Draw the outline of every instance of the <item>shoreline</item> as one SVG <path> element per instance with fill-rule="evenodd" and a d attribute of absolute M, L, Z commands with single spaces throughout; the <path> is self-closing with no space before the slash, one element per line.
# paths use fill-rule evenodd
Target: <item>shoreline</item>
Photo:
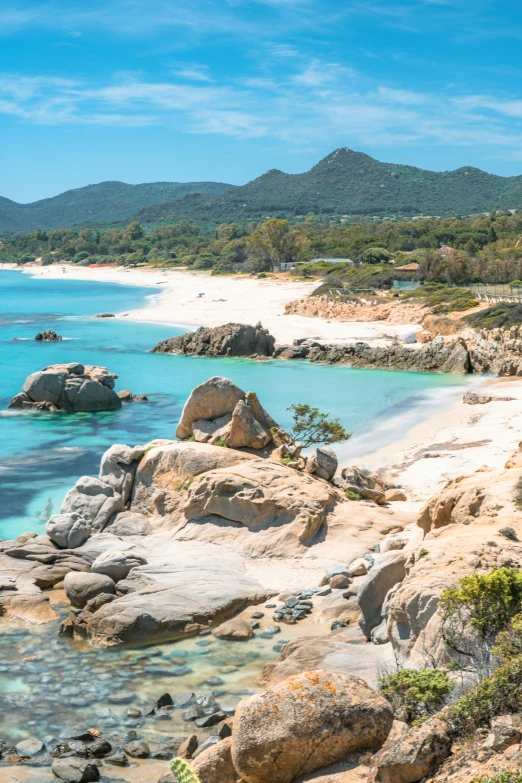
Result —
<path fill-rule="evenodd" d="M 196 329 L 200 326 L 215 326 L 231 321 L 255 324 L 259 319 L 279 341 L 290 342 L 294 339 L 308 337 L 342 343 L 358 339 L 385 346 L 393 334 L 407 330 L 407 325 L 388 325 L 384 322 L 331 322 L 321 318 L 283 315 L 285 302 L 307 295 L 318 283 L 312 282 L 265 279 L 259 280 L 250 276 L 224 277 L 182 270 L 102 268 L 98 270 L 67 265 L 18 269 L 10 265 L 10 270 L 21 271 L 35 278 L 62 279 L 64 266 L 68 279 L 107 282 L 123 285 L 158 287 L 158 292 L 147 296 L 147 307 L 116 315 L 120 320 L 168 324 L 178 328 Z M 477 376 L 472 388 L 491 389 L 493 396 L 512 396 L 517 398 L 510 402 L 492 402 L 485 405 L 463 405 L 459 389 L 459 399 L 412 424 L 405 423 L 405 435 L 372 450 L 362 449 L 359 456 L 342 456 L 343 446 L 339 446 L 339 468 L 358 463 L 373 470 L 382 469 L 405 488 L 409 499 L 395 505 L 406 511 L 416 511 L 450 479 L 474 472 L 483 465 L 501 468 L 522 440 L 522 380 Z M 230 286 L 237 286 L 231 298 L 229 292 Z M 383 327 L 388 327 L 389 334 L 385 337 Z M 176 312 L 175 321 L 170 314 L 174 308 Z M 205 297 L 196 296 L 205 290 Z M 467 390 L 463 383 L 462 394 Z"/>
<path fill-rule="evenodd" d="M 10 265 L 10 270 L 19 271 L 34 278 L 84 280 L 139 286 L 158 287 L 158 294 L 149 294 L 151 301 L 143 308 L 124 313 L 116 313 L 117 318 L 138 322 L 166 324 L 175 327 L 185 326 L 190 330 L 202 326 L 213 327 L 229 322 L 255 324 L 260 321 L 276 339 L 278 343 L 291 343 L 294 339 L 305 338 L 336 344 L 360 341 L 384 346 L 392 339 L 419 327 L 413 324 L 389 324 L 383 321 L 367 322 L 341 322 L 296 315 L 284 315 L 285 305 L 289 302 L 309 295 L 317 287 L 318 282 L 268 278 L 260 279 L 248 275 L 214 276 L 207 273 L 173 269 L 164 270 L 153 268 L 128 269 L 109 267 L 97 269 L 64 264 L 44 267 L 28 267 L 19 270 Z"/>

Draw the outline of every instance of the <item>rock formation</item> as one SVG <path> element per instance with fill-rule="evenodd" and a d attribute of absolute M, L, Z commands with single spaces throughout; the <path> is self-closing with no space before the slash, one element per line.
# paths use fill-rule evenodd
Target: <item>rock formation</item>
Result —
<path fill-rule="evenodd" d="M 49 329 L 42 332 L 37 333 L 35 337 L 35 341 L 49 342 L 53 342 L 60 341 L 63 339 L 61 335 L 57 334 L 54 330 Z"/>
<path fill-rule="evenodd" d="M 231 448 L 250 448 L 259 450 L 268 445 L 273 439 L 271 428 L 279 426 L 264 409 L 253 392 L 246 393 L 230 380 L 217 376 L 210 379 L 193 390 L 184 406 L 176 432 L 176 436 L 181 439 L 192 438 L 198 442 L 225 445 Z"/>
<path fill-rule="evenodd" d="M 152 351 L 159 353 L 173 353 L 190 354 L 204 356 L 258 356 L 271 357 L 274 351 L 275 339 L 259 322 L 256 326 L 243 324 L 229 323 L 224 325 L 210 328 L 201 327 L 194 332 L 191 332 L 159 342 Z"/>
<path fill-rule="evenodd" d="M 22 391 L 13 398 L 9 406 L 10 409 L 22 409 L 44 411 L 63 411 L 86 412 L 117 409 L 121 407 L 121 401 L 114 390 L 115 381 L 117 376 L 103 367 L 85 366 L 79 363 L 71 363 L 66 365 L 52 365 L 30 375 L 23 384 Z"/>

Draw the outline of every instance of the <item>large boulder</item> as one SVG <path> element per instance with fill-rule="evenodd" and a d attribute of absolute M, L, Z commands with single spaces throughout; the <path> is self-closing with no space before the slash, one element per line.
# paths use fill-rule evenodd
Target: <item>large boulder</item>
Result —
<path fill-rule="evenodd" d="M 326 447 L 317 448 L 315 453 L 308 458 L 305 470 L 306 472 L 328 481 L 332 479 L 336 472 L 338 464 L 337 456 L 333 450 Z"/>
<path fill-rule="evenodd" d="M 235 713 L 232 741 L 232 760 L 239 777 L 250 783 L 290 783 L 298 777 L 327 766 L 341 760 L 354 751 L 379 749 L 385 741 L 392 726 L 393 716 L 390 704 L 357 677 L 316 670 L 291 677 L 271 690 L 241 701 Z"/>
<path fill-rule="evenodd" d="M 402 551 L 391 551 L 381 556 L 364 578 L 358 590 L 358 601 L 361 612 L 359 623 L 361 629 L 369 640 L 372 629 L 378 626 L 383 619 L 382 610 L 383 603 L 390 589 L 405 578 L 406 571 L 405 566 L 408 555 Z"/>
<path fill-rule="evenodd" d="M 98 479 L 87 476 L 83 476 L 77 481 L 75 486 L 65 496 L 61 509 L 61 514 L 77 513 L 85 520 L 91 532 L 101 532 L 113 514 L 123 511 L 125 506 L 122 496 L 114 491 L 113 487 Z"/>
<path fill-rule="evenodd" d="M 91 569 L 94 573 L 107 575 L 116 582 L 126 578 L 132 569 L 147 564 L 145 558 L 134 552 L 130 551 L 121 551 L 113 549 L 109 549 L 98 556 L 92 564 Z"/>
<path fill-rule="evenodd" d="M 22 393 L 15 396 L 8 407 L 25 409 L 79 411 L 87 412 L 119 409 L 122 403 L 114 390 L 116 375 L 109 372 L 106 368 L 93 366 L 84 366 L 78 363 L 72 363 L 68 365 L 52 365 L 28 376 L 22 387 Z"/>
<path fill-rule="evenodd" d="M 254 532 L 273 529 L 272 534 L 266 538 L 266 551 L 273 551 L 276 544 L 280 555 L 284 554 L 285 544 L 293 547 L 293 555 L 296 546 L 305 544 L 312 539 L 324 523 L 327 511 L 337 499 L 336 491 L 327 484 L 322 484 L 307 475 L 299 474 L 291 469 L 270 460 L 256 459 L 249 461 L 242 461 L 230 468 L 222 468 L 207 472 L 188 487 L 188 500 L 184 508 L 185 517 L 191 521 L 202 521 L 216 516 L 240 524 Z"/>
<path fill-rule="evenodd" d="M 267 445 L 272 439 L 272 435 L 269 430 L 257 421 L 254 417 L 248 405 L 241 399 L 236 405 L 233 411 L 224 439 L 227 445 L 232 448 L 236 448 L 249 447 L 255 449 L 260 449 Z"/>
<path fill-rule="evenodd" d="M 437 766 L 449 756 L 452 742 L 451 733 L 448 725 L 445 721 L 435 717 L 416 727 L 412 727 L 405 731 L 392 742 L 387 743 L 371 760 L 371 770 L 368 783 L 415 783 L 429 775 Z"/>
<path fill-rule="evenodd" d="M 255 326 L 245 324 L 230 323 L 215 327 L 201 327 L 195 331 L 159 342 L 152 352 L 167 353 L 178 353 L 211 356 L 250 356 L 254 354 L 262 356 L 272 356 L 275 344 L 275 338 L 259 323 Z"/>
<path fill-rule="evenodd" d="M 86 633 L 94 643 L 107 648 L 126 644 L 151 644 L 183 638 L 220 624 L 250 604 L 258 604 L 274 594 L 241 570 L 241 558 L 214 544 L 204 545 L 194 542 L 176 541 L 166 555 L 164 564 L 157 557 L 156 562 L 132 569 L 127 578 L 118 583 L 118 591 L 125 594 L 100 608 L 88 618 Z M 105 576 L 90 574 L 99 578 L 109 579 Z"/>
<path fill-rule="evenodd" d="M 232 760 L 232 739 L 228 737 L 202 751 L 191 764 L 192 768 L 202 783 L 237 783 L 238 779 Z"/>
<path fill-rule="evenodd" d="M 46 533 L 54 544 L 63 549 L 69 549 L 81 546 L 89 537 L 90 533 L 88 524 L 85 519 L 76 512 L 60 514 L 51 516 L 46 525 Z"/>
<path fill-rule="evenodd" d="M 245 393 L 233 382 L 223 377 L 215 376 L 193 389 L 184 406 L 176 432 L 176 436 L 181 439 L 189 438 L 192 434 L 192 423 L 199 419 L 213 420 L 233 412 L 235 407 L 239 401 L 245 400 Z"/>
<path fill-rule="evenodd" d="M 137 468 L 132 499 L 131 511 L 149 517 L 160 517 L 168 524 L 170 515 L 178 511 L 182 500 L 182 489 L 191 485 L 198 476 L 218 468 L 231 467 L 239 463 L 256 458 L 251 455 L 212 445 L 190 442 L 158 441 L 156 446 L 153 441 L 146 447 L 146 451 Z"/>
<path fill-rule="evenodd" d="M 129 499 L 132 491 L 136 469 L 139 461 L 143 456 L 145 449 L 141 446 L 131 447 L 126 445 L 114 444 L 103 454 L 100 467 L 99 480 L 112 487 L 114 491 L 120 495 L 126 504 Z"/>
<path fill-rule="evenodd" d="M 75 571 L 71 571 L 64 577 L 64 586 L 65 592 L 72 605 L 79 608 L 83 608 L 87 603 L 91 599 L 102 593 L 115 594 L 115 583 L 109 576 L 101 574 Z"/>

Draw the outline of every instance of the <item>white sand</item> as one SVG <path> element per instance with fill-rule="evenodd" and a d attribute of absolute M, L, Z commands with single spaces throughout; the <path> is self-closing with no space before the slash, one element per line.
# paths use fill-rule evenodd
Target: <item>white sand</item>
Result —
<path fill-rule="evenodd" d="M 469 405 L 459 401 L 448 411 L 437 414 L 412 429 L 405 439 L 365 456 L 364 464 L 373 470 L 387 465 L 394 479 L 405 487 L 409 503 L 394 503 L 395 508 L 418 510 L 423 503 L 439 491 L 448 480 L 473 473 L 483 466 L 501 469 L 513 453 L 517 451 L 522 440 L 522 380 L 518 378 L 485 380 L 480 392 L 496 397 L 514 397 L 512 401 L 501 401 L 478 405 Z"/>
<path fill-rule="evenodd" d="M 131 320 L 189 326 L 215 326 L 230 322 L 255 324 L 259 321 L 274 335 L 278 343 L 291 343 L 294 339 L 306 337 L 334 343 L 362 340 L 369 340 L 384 344 L 387 338 L 416 330 L 419 326 L 397 325 L 380 322 L 363 323 L 330 321 L 295 315 L 284 315 L 285 303 L 305 297 L 317 286 L 318 282 L 295 281 L 279 277 L 260 279 L 242 275 L 226 277 L 212 276 L 207 273 L 173 269 L 165 271 L 147 268 L 131 269 L 108 267 L 97 269 L 67 265 L 65 274 L 59 264 L 47 267 L 33 266 L 22 270 L 36 278 L 65 278 L 80 280 L 97 280 L 132 285 L 158 287 L 158 295 L 151 298 L 148 308 L 117 315 Z"/>

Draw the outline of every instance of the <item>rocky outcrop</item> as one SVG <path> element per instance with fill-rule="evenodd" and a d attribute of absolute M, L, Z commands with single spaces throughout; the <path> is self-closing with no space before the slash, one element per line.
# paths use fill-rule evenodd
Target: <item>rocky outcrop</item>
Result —
<path fill-rule="evenodd" d="M 317 449 L 307 460 L 305 468 L 305 472 L 314 475 L 319 478 L 329 481 L 333 478 L 336 472 L 338 464 L 337 456 L 332 449 L 326 447 L 322 447 Z"/>
<path fill-rule="evenodd" d="M 191 765 L 194 771 L 202 783 L 237 783 L 238 777 L 232 761 L 232 739 L 229 737 L 216 744 L 212 745 L 198 755 Z"/>
<path fill-rule="evenodd" d="M 52 365 L 28 376 L 22 388 L 22 392 L 12 399 L 9 408 L 23 410 L 89 412 L 117 409 L 121 407 L 121 401 L 114 390 L 115 381 L 117 376 L 103 367 L 85 366 L 79 363 L 72 363 L 65 365 Z"/>
<path fill-rule="evenodd" d="M 210 379 L 193 390 L 184 406 L 176 432 L 177 437 L 183 439 L 192 437 L 198 442 L 215 444 L 232 448 L 243 448 L 262 449 L 272 441 L 272 434 L 270 428 L 279 426 L 264 409 L 253 392 L 246 393 L 230 380 L 218 376 Z"/>
<path fill-rule="evenodd" d="M 202 327 L 193 332 L 161 341 L 154 347 L 153 352 L 190 354 L 202 356 L 250 356 L 254 355 L 269 357 L 274 353 L 275 338 L 259 323 L 255 326 L 244 324 L 229 323 L 221 326 L 208 328 Z"/>
<path fill-rule="evenodd" d="M 447 723 L 436 716 L 417 727 L 410 727 L 399 736 L 394 736 L 394 741 L 386 744 L 371 760 L 370 767 L 369 783 L 416 783 L 430 774 L 450 755 L 452 740 L 450 729 Z"/>
<path fill-rule="evenodd" d="M 314 670 L 290 678 L 264 693 L 241 701 L 236 711 L 232 737 L 232 760 L 239 777 L 251 783 L 290 783 L 301 776 L 339 761 L 353 751 L 378 749 L 382 746 L 390 731 L 393 719 L 391 707 L 388 702 L 358 678 L 319 670 Z"/>
<path fill-rule="evenodd" d="M 90 534 L 89 527 L 85 519 L 78 514 L 76 512 L 63 514 L 53 515 L 48 521 L 46 525 L 46 533 L 54 544 L 63 549 L 72 549 L 80 546 L 86 541 Z"/>
<path fill-rule="evenodd" d="M 110 577 L 101 574 L 77 572 L 70 572 L 65 576 L 64 583 L 64 588 L 67 596 L 73 606 L 82 608 L 86 605 L 88 601 L 102 593 L 114 594 L 115 590 L 115 586 L 114 582 Z"/>
<path fill-rule="evenodd" d="M 124 510 L 125 506 L 122 496 L 114 491 L 113 487 L 98 479 L 87 476 L 83 476 L 77 481 L 75 486 L 65 496 L 61 509 L 61 515 L 75 513 L 82 517 L 88 525 L 90 532 L 101 532 L 111 517 L 116 513 Z"/>
<path fill-rule="evenodd" d="M 444 339 L 441 335 L 429 343 L 418 346 L 410 346 L 395 342 L 385 346 L 375 346 L 365 342 L 359 342 L 341 345 L 325 345 L 315 342 L 297 341 L 291 346 L 278 346 L 274 353 L 274 358 L 287 359 L 307 359 L 312 362 L 331 364 L 343 364 L 359 368 L 374 368 L 456 374 L 466 374 L 472 371 L 472 365 L 466 343 L 461 337 Z"/>
<path fill-rule="evenodd" d="M 366 637 L 370 638 L 372 630 L 378 626 L 383 618 L 382 607 L 385 599 L 390 589 L 403 580 L 406 573 L 405 565 L 407 558 L 407 553 L 390 551 L 379 558 L 365 577 L 358 591 L 358 602 L 361 612 L 359 624 Z"/>
<path fill-rule="evenodd" d="M 91 569 L 94 573 L 106 575 L 116 582 L 126 578 L 132 569 L 147 564 L 146 559 L 135 552 L 111 549 L 104 552 L 97 557 L 91 565 Z"/>
<path fill-rule="evenodd" d="M 35 337 L 35 341 L 50 342 L 54 342 L 63 340 L 62 336 L 56 333 L 54 330 L 49 329 L 42 332 L 37 333 Z"/>
<path fill-rule="evenodd" d="M 251 624 L 242 618 L 237 617 L 227 621 L 211 631 L 215 637 L 219 639 L 234 640 L 242 640 L 251 638 L 254 632 Z"/>
<path fill-rule="evenodd" d="M 484 404 L 488 404 L 492 402 L 507 401 L 513 401 L 515 398 L 507 396 L 503 397 L 498 397 L 490 395 L 468 391 L 463 395 L 463 403 L 471 405 Z"/>

